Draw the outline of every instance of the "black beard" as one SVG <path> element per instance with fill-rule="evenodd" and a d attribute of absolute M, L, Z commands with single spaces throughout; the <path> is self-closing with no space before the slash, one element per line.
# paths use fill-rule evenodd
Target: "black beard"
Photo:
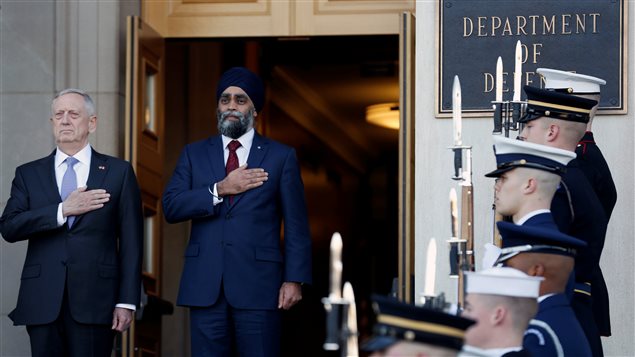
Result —
<path fill-rule="evenodd" d="M 245 115 L 239 111 L 233 111 L 217 112 L 218 128 L 219 132 L 223 135 L 233 139 L 237 139 L 246 133 L 248 129 L 252 128 L 253 120 L 253 111 L 250 111 Z M 224 119 L 229 116 L 234 116 L 240 119 L 238 121 L 228 121 Z"/>

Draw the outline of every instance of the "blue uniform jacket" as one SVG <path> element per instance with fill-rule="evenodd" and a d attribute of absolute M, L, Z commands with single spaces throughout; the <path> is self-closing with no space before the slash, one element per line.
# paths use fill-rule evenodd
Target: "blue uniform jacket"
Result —
<path fill-rule="evenodd" d="M 539 309 L 536 316 L 530 323 L 524 337 L 523 347 L 530 352 L 532 356 L 550 357 L 553 356 L 570 356 L 583 357 L 592 355 L 590 348 L 583 331 L 574 314 L 569 304 L 567 297 L 563 294 L 558 294 L 545 298 L 539 305 Z"/>

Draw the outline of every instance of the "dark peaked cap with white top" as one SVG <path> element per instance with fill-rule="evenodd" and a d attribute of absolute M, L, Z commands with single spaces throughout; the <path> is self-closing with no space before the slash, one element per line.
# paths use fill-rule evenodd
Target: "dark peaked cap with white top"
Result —
<path fill-rule="evenodd" d="M 372 295 L 373 306 L 377 319 L 374 329 L 374 336 L 362 345 L 362 350 L 369 351 L 382 350 L 399 341 L 405 341 L 416 342 L 458 350 L 462 348 L 466 329 L 475 323 L 473 320 L 431 309 L 404 303 L 394 298 L 376 295 Z"/>
<path fill-rule="evenodd" d="M 526 113 L 518 122 L 525 123 L 543 117 L 548 117 L 563 120 L 584 123 L 588 123 L 590 116 L 591 110 L 598 102 L 593 100 L 550 90 L 541 89 L 529 86 L 524 86 L 524 90 L 527 96 L 527 108 Z"/>
<path fill-rule="evenodd" d="M 569 162 L 577 156 L 574 152 L 539 144 L 503 137 L 498 134 L 493 136 L 495 154 L 497 165 L 497 169 L 484 175 L 487 177 L 500 177 L 503 173 L 519 167 L 537 169 L 557 174 L 561 174 L 565 172 L 566 167 Z"/>

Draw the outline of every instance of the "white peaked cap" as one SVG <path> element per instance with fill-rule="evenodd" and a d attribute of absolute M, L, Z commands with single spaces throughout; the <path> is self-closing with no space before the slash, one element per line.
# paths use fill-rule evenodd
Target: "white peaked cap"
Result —
<path fill-rule="evenodd" d="M 503 137 L 499 135 L 493 135 L 494 147 L 497 164 L 497 169 L 485 175 L 487 177 L 498 177 L 503 173 L 518 167 L 533 168 L 559 174 L 563 173 L 564 169 L 569 162 L 577 156 L 574 152 L 539 144 Z"/>
<path fill-rule="evenodd" d="M 535 71 L 545 78 L 545 89 L 560 91 L 571 94 L 600 94 L 600 85 L 605 85 L 606 81 L 599 78 L 587 75 L 552 69 L 546 68 L 539 68 Z"/>
<path fill-rule="evenodd" d="M 519 270 L 509 267 L 495 267 L 477 272 L 465 272 L 466 278 L 466 292 L 476 294 L 500 295 L 503 296 L 533 298 L 538 298 L 539 294 L 540 283 L 545 278 L 530 276 Z"/>
<path fill-rule="evenodd" d="M 482 259 L 482 263 L 481 267 L 488 268 L 494 267 L 497 261 L 501 254 L 502 250 L 501 248 L 489 242 L 484 244 L 484 251 Z"/>

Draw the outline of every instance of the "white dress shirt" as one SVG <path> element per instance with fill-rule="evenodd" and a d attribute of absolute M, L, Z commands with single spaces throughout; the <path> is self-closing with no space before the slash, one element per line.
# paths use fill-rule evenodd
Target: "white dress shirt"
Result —
<path fill-rule="evenodd" d="M 81 150 L 72 156 L 79 161 L 72 167 L 75 170 L 77 179 L 77 187 L 82 187 L 86 186 L 90 169 L 92 149 L 89 143 Z M 61 188 L 63 177 L 67 169 L 67 163 L 64 161 L 70 156 L 63 152 L 58 148 L 55 155 L 55 173 L 58 192 L 61 196 Z M 62 203 L 58 204 L 57 219 L 58 226 L 62 226 L 67 221 L 67 217 L 63 217 L 62 207 Z"/>
<path fill-rule="evenodd" d="M 233 140 L 237 140 L 242 144 L 236 151 L 239 163 L 239 167 L 247 163 L 248 156 L 252 145 L 255 132 L 253 128 L 250 128 L 247 132 L 237 139 L 230 138 L 223 135 L 221 136 L 224 150 L 224 164 L 226 165 L 228 159 L 229 153 L 228 144 Z M 223 198 L 218 196 L 217 183 L 213 184 L 213 191 L 209 193 L 213 194 L 213 204 L 216 205 L 219 203 L 223 202 Z"/>

